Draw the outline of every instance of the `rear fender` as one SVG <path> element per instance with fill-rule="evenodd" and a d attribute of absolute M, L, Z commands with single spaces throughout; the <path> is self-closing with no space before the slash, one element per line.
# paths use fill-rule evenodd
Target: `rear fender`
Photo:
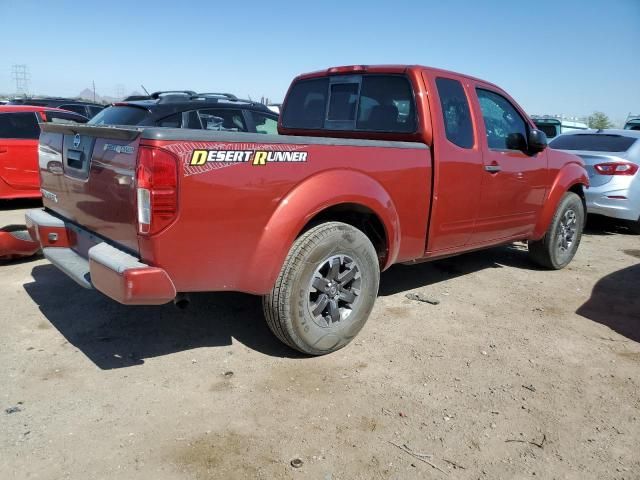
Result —
<path fill-rule="evenodd" d="M 388 251 L 385 267 L 391 264 L 397 256 L 400 244 L 400 228 L 398 215 L 390 195 L 378 182 L 363 173 L 351 170 L 329 170 L 308 178 L 293 189 L 282 199 L 265 227 L 254 254 L 249 264 L 249 272 L 260 272 L 260 275 L 249 275 L 252 285 L 243 286 L 243 290 L 264 294 L 271 290 L 293 243 L 307 223 L 315 216 L 327 208 L 345 203 L 356 204 L 369 208 L 379 217 L 385 229 Z"/>
<path fill-rule="evenodd" d="M 588 188 L 589 182 L 587 172 L 581 164 L 577 163 L 570 163 L 565 165 L 559 170 L 547 196 L 533 234 L 531 240 L 539 240 L 544 236 L 557 209 L 558 205 L 564 194 L 578 184 L 584 188 Z"/>

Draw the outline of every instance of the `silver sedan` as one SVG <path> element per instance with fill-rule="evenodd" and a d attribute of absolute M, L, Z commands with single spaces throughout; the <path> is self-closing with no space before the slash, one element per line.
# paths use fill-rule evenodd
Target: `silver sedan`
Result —
<path fill-rule="evenodd" d="M 590 181 L 590 186 L 586 191 L 587 213 L 598 214 L 627 221 L 631 230 L 640 235 L 640 131 L 607 129 L 605 130 L 593 130 L 565 133 L 553 139 L 548 145 L 552 148 L 566 151 L 579 156 L 584 160 Z"/>

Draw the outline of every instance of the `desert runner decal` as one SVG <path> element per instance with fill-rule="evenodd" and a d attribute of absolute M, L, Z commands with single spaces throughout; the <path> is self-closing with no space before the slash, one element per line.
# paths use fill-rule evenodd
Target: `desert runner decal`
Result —
<path fill-rule="evenodd" d="M 307 162 L 308 152 L 304 151 L 277 151 L 255 150 L 218 150 L 194 149 L 189 164 L 191 166 L 202 166 L 209 162 L 224 163 L 250 163 L 257 166 L 263 166 L 269 163 L 292 163 Z"/>
<path fill-rule="evenodd" d="M 250 161 L 207 161 L 210 151 L 252 152 L 250 163 L 254 162 L 256 152 L 298 152 L 307 153 L 304 157 L 308 162 L 309 156 L 307 152 L 309 146 L 305 144 L 285 144 L 242 142 L 214 142 L 190 141 L 188 142 L 179 142 L 166 145 L 163 147 L 177 156 L 183 167 L 183 175 L 186 177 L 203 174 L 217 170 L 245 164 Z M 194 151 L 207 151 L 207 156 L 203 164 L 192 165 L 192 160 L 194 160 Z M 198 156 L 198 161 L 202 163 L 202 158 Z M 229 154 L 229 158 L 233 159 L 233 154 Z M 264 159 L 266 164 L 267 155 Z M 261 162 L 260 158 L 262 155 L 257 159 Z"/>

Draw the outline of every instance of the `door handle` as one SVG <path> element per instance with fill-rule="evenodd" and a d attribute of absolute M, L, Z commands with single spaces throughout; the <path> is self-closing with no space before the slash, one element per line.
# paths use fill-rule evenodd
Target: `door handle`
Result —
<path fill-rule="evenodd" d="M 501 171 L 501 166 L 497 164 L 493 164 L 489 165 L 485 165 L 485 170 L 490 173 L 497 173 Z"/>
<path fill-rule="evenodd" d="M 8 150 L 5 148 L 0 147 L 0 153 L 7 153 Z"/>

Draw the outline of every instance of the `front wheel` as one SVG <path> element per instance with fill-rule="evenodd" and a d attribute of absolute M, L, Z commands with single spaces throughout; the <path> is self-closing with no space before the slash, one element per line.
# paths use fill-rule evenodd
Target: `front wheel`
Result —
<path fill-rule="evenodd" d="M 528 242 L 529 254 L 533 261 L 546 268 L 558 270 L 563 268 L 571 262 L 578 248 L 581 238 L 585 217 L 584 205 L 580 197 L 572 192 L 566 192 L 562 198 L 545 235 L 541 240 Z"/>
<path fill-rule="evenodd" d="M 377 295 L 379 283 L 379 266 L 377 254 L 371 242 L 365 234 L 351 225 L 338 222 L 327 222 L 310 229 L 295 241 L 286 259 L 272 292 L 263 297 L 263 309 L 269 327 L 282 342 L 303 353 L 313 355 L 323 355 L 342 348 L 354 338 L 364 325 L 372 309 Z"/>

